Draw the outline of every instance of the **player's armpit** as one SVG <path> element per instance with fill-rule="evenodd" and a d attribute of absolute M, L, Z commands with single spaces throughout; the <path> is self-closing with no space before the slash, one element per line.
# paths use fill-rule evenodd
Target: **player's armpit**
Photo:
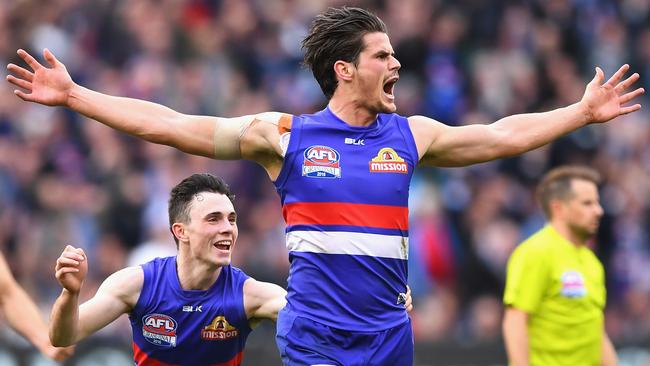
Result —
<path fill-rule="evenodd" d="M 256 162 L 266 169 L 269 176 L 272 180 L 276 179 L 282 166 L 284 153 L 281 141 L 282 134 L 288 132 L 291 127 L 292 115 L 275 112 L 268 112 L 246 117 L 251 119 L 249 124 L 244 125 L 240 138 L 240 150 L 242 158 Z"/>

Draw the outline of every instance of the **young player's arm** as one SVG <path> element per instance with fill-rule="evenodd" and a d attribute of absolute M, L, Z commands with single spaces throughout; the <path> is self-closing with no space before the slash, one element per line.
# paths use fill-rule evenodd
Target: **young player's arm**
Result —
<path fill-rule="evenodd" d="M 279 311 L 286 305 L 286 301 L 285 297 L 287 293 L 282 287 L 271 283 L 258 281 L 249 277 L 244 284 L 244 306 L 249 323 L 253 327 L 257 326 L 262 320 L 267 319 L 276 322 Z"/>
<path fill-rule="evenodd" d="M 625 64 L 604 84 L 604 73 L 598 67 L 595 77 L 587 86 L 582 99 L 577 103 L 547 112 L 523 114 L 509 116 L 487 125 L 471 125 L 456 127 L 447 126 L 429 118 L 421 116 L 409 117 L 409 123 L 415 139 L 421 164 L 433 166 L 464 166 L 520 154 L 542 146 L 564 135 L 590 123 L 603 123 L 617 117 L 640 109 L 642 105 L 623 106 L 645 92 L 642 88 L 626 92 L 640 77 L 636 72 L 626 79 L 622 80 L 629 67 Z"/>
<path fill-rule="evenodd" d="M 603 331 L 602 344 L 602 366 L 617 366 L 618 364 L 617 356 L 616 351 L 610 339 L 605 331 Z"/>
<path fill-rule="evenodd" d="M 0 308 L 11 328 L 15 330 L 31 342 L 36 348 L 46 356 L 59 362 L 64 360 L 72 354 L 73 348 L 59 348 L 52 346 L 47 336 L 47 326 L 43 320 L 37 306 L 17 282 L 11 273 L 3 255 L 0 255 Z"/>
<path fill-rule="evenodd" d="M 59 346 L 65 346 L 77 343 L 110 323 L 123 314 L 130 312 L 137 302 L 144 280 L 144 275 L 141 267 L 129 267 L 116 272 L 105 280 L 91 299 L 79 306 L 79 294 L 88 269 L 87 259 L 82 249 L 67 246 L 57 261 L 56 270 L 56 277 L 63 288 L 52 309 L 49 330 L 49 334 L 52 344 Z"/>
<path fill-rule="evenodd" d="M 508 359 L 511 366 L 529 366 L 529 342 L 527 326 L 528 318 L 528 314 L 525 312 L 513 307 L 507 307 L 504 316 L 502 324 L 504 341 L 505 343 Z"/>
<path fill-rule="evenodd" d="M 85 116 L 98 121 L 112 128 L 154 143 L 169 145 L 187 153 L 219 159 L 251 159 L 272 170 L 279 159 L 279 135 L 277 131 L 277 124 L 284 114 L 271 112 L 234 118 L 224 118 L 183 114 L 159 104 L 136 99 L 106 95 L 83 87 L 74 82 L 64 66 L 47 48 L 43 54 L 48 66 L 41 65 L 38 61 L 24 50 L 18 50 L 18 54 L 29 66 L 30 70 L 11 63 L 7 67 L 12 74 L 7 76 L 7 80 L 19 88 L 13 92 L 23 100 L 51 106 L 65 106 Z"/>
<path fill-rule="evenodd" d="M 275 284 L 260 281 L 250 278 L 244 284 L 244 306 L 249 323 L 252 328 L 258 325 L 263 319 L 268 319 L 276 322 L 279 311 L 286 305 L 286 290 Z M 413 310 L 413 306 L 410 287 L 407 286 L 406 298 L 404 306 L 409 313 Z"/>

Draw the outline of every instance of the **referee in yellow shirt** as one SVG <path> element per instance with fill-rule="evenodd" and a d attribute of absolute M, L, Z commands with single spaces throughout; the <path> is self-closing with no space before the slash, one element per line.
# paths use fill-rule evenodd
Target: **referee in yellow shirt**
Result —
<path fill-rule="evenodd" d="M 602 264 L 586 244 L 596 234 L 603 212 L 598 195 L 599 174 L 590 168 L 574 166 L 565 166 L 550 171 L 542 180 L 538 188 L 538 197 L 548 221 L 546 226 L 518 246 L 509 259 L 505 292 L 503 301 L 506 307 L 503 323 L 504 338 L 510 365 L 519 366 L 610 366 L 617 365 L 616 353 L 604 329 L 604 310 L 606 294 Z"/>

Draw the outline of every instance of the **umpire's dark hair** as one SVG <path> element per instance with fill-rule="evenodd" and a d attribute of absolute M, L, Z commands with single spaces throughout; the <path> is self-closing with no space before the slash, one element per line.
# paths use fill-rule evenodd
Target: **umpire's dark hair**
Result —
<path fill-rule="evenodd" d="M 595 170 L 586 166 L 569 165 L 557 167 L 551 170 L 543 177 L 537 189 L 536 195 L 543 209 L 545 216 L 551 220 L 550 203 L 553 200 L 557 200 L 566 201 L 573 198 L 574 194 L 571 183 L 574 180 L 582 180 L 591 182 L 596 185 L 600 185 L 601 179 L 600 174 Z"/>
<path fill-rule="evenodd" d="M 190 218 L 189 212 L 192 200 L 196 194 L 204 192 L 220 193 L 225 195 L 234 203 L 235 196 L 230 190 L 229 186 L 224 180 L 209 173 L 204 173 L 200 174 L 194 174 L 184 179 L 171 190 L 169 201 L 169 206 L 168 210 L 170 231 L 172 229 L 172 225 L 177 222 L 184 223 L 190 223 Z M 178 240 L 174 234 L 174 240 L 178 246 Z"/>
<path fill-rule="evenodd" d="M 305 52 L 304 59 L 304 64 L 310 68 L 314 76 L 328 100 L 332 97 L 337 87 L 338 82 L 333 67 L 336 61 L 342 60 L 357 65 L 359 55 L 364 48 L 363 36 L 368 33 L 378 32 L 387 33 L 387 29 L 383 21 L 373 13 L 363 9 L 352 7 L 343 7 L 341 8 L 330 8 L 325 12 L 316 16 L 307 35 L 302 42 L 302 48 Z"/>

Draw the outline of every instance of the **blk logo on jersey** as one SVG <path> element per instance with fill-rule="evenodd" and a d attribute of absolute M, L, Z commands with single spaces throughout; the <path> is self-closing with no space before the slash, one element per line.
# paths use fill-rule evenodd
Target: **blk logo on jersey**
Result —
<path fill-rule="evenodd" d="M 195 306 L 189 305 L 185 305 L 182 307 L 182 311 L 185 312 L 202 312 L 202 305 Z"/>
<path fill-rule="evenodd" d="M 340 154 L 335 150 L 329 147 L 320 145 L 316 145 L 306 149 L 304 153 L 304 159 L 302 169 L 302 175 L 307 177 L 318 178 L 341 178 L 340 158 Z"/>
<path fill-rule="evenodd" d="M 399 173 L 408 174 L 408 164 L 397 153 L 394 149 L 386 147 L 381 149 L 378 153 L 376 157 L 372 158 L 369 164 L 369 168 L 370 172 L 377 173 Z"/>
<path fill-rule="evenodd" d="M 239 335 L 239 331 L 234 327 L 230 325 L 224 316 L 216 316 L 210 324 L 204 327 L 201 331 L 201 338 L 204 340 L 226 340 L 234 338 Z"/>
<path fill-rule="evenodd" d="M 568 298 L 581 298 L 587 295 L 587 291 L 584 279 L 581 273 L 576 271 L 565 271 L 561 276 L 561 295 Z"/>
<path fill-rule="evenodd" d="M 364 146 L 365 145 L 364 142 L 366 140 L 362 139 L 346 138 L 345 137 L 344 143 L 348 145 Z"/>
<path fill-rule="evenodd" d="M 150 314 L 143 317 L 143 325 L 142 332 L 145 339 L 152 344 L 164 347 L 175 347 L 177 342 L 177 322 L 172 318 L 163 314 Z"/>

